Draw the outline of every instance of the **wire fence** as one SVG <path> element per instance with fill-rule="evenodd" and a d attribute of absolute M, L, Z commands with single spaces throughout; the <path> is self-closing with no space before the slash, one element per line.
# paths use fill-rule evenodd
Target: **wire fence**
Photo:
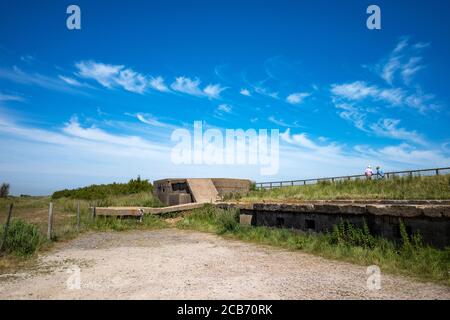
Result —
<path fill-rule="evenodd" d="M 354 180 L 363 178 L 367 178 L 364 174 L 354 175 L 341 176 L 318 178 L 309 179 L 291 180 L 278 181 L 262 182 L 256 182 L 256 189 L 268 189 L 284 187 L 295 186 L 301 186 L 315 184 L 319 182 L 324 181 L 335 182 L 345 180 Z M 387 179 L 395 177 L 416 176 L 430 176 L 444 174 L 450 174 L 450 167 L 442 167 L 438 168 L 422 169 L 411 170 L 384 172 L 384 179 Z M 376 180 L 376 173 L 372 177 Z"/>

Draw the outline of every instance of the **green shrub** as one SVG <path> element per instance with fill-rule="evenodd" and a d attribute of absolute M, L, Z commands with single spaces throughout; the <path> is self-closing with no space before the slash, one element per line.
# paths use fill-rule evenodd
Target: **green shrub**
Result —
<path fill-rule="evenodd" d="M 7 183 L 2 183 L 2 185 L 0 187 L 0 198 L 7 198 L 9 194 L 10 185 Z"/>
<path fill-rule="evenodd" d="M 333 226 L 333 230 L 329 235 L 329 240 L 330 244 L 346 245 L 351 246 L 359 246 L 365 248 L 372 248 L 376 245 L 376 240 L 374 236 L 370 232 L 365 220 L 362 228 L 357 228 L 352 224 L 348 222 L 341 220 L 339 224 Z"/>
<path fill-rule="evenodd" d="M 9 253 L 19 256 L 26 256 L 30 255 L 34 253 L 44 244 L 45 240 L 44 236 L 41 234 L 36 226 L 23 221 L 19 219 L 15 219 L 11 221 L 4 246 L 4 250 Z M 4 226 L 0 226 L 1 228 L 0 235 L 3 240 Z"/>
<path fill-rule="evenodd" d="M 132 179 L 127 183 L 116 183 L 100 185 L 93 185 L 86 187 L 75 189 L 66 189 L 59 191 L 53 192 L 52 199 L 66 198 L 73 199 L 96 200 L 104 200 L 111 196 L 126 195 L 139 193 L 144 191 L 150 193 L 152 192 L 153 188 L 152 184 L 147 180 L 142 180 L 138 175 L 137 179 Z"/>
<path fill-rule="evenodd" d="M 220 233 L 224 233 L 230 231 L 230 232 L 234 231 L 239 228 L 239 214 L 238 210 L 229 210 L 217 209 L 215 213 L 215 220 L 219 227 L 219 231 Z"/>

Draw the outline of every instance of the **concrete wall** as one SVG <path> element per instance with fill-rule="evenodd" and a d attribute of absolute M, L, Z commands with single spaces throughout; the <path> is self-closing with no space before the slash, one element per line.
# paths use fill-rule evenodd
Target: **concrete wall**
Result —
<path fill-rule="evenodd" d="M 334 225 L 338 224 L 343 220 L 361 228 L 365 221 L 373 235 L 381 236 L 396 242 L 401 240 L 399 225 L 402 220 L 409 235 L 419 233 L 424 243 L 442 248 L 450 245 L 450 205 L 437 201 L 428 203 L 413 205 L 406 202 L 392 202 L 388 204 L 383 204 L 366 202 L 362 203 L 340 203 L 324 202 L 292 204 L 280 203 L 253 203 L 245 204 L 221 203 L 216 205 L 223 208 L 236 207 L 240 209 L 242 223 L 257 226 L 264 226 L 295 229 L 310 232 L 327 232 L 332 230 Z"/>
<path fill-rule="evenodd" d="M 212 181 L 218 192 L 220 196 L 221 196 L 232 193 L 239 193 L 244 194 L 248 192 L 249 192 L 251 185 L 251 181 L 246 179 L 236 179 L 216 178 L 212 178 Z"/>
<path fill-rule="evenodd" d="M 153 186 L 153 194 L 162 202 L 167 205 L 174 205 L 187 203 L 191 203 L 192 201 L 191 195 L 189 193 L 186 182 L 186 179 L 166 179 L 162 180 L 154 181 Z"/>
<path fill-rule="evenodd" d="M 397 242 L 401 240 L 399 228 L 400 218 L 406 228 L 407 232 L 411 235 L 418 232 L 422 237 L 424 243 L 439 247 L 450 246 L 450 220 L 441 218 L 404 218 L 388 216 L 360 215 L 346 215 L 342 214 L 338 215 L 322 213 L 303 213 L 283 212 L 263 211 L 255 211 L 241 210 L 241 214 L 250 215 L 252 216 L 251 224 L 257 226 L 267 226 L 285 228 L 291 228 L 305 231 L 318 232 L 324 232 L 331 231 L 334 225 L 340 223 L 341 219 L 345 221 L 349 222 L 358 227 L 362 227 L 365 220 L 372 235 L 378 235 Z"/>

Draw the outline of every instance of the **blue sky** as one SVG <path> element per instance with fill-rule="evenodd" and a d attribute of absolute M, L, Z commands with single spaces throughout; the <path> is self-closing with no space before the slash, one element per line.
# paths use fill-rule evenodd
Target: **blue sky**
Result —
<path fill-rule="evenodd" d="M 180 176 L 242 177 L 262 181 L 361 173 L 367 164 L 382 165 L 385 170 L 446 166 L 450 165 L 449 107 L 450 5 L 447 1 L 171 1 L 0 1 L 0 180 L 10 182 L 13 194 L 47 194 L 57 189 L 126 180 L 139 175 L 150 180 Z M 174 144 L 170 136 L 175 128 L 192 129 L 194 121 L 203 121 L 205 128 L 232 129 L 280 129 L 280 166 L 277 175 L 262 176 L 258 167 L 250 165 L 174 165 L 169 158 Z M 366 29 L 366 9 L 372 3 L 381 7 L 382 30 Z M 76 3 L 81 9 L 81 30 L 67 30 L 66 25 L 66 7 Z"/>

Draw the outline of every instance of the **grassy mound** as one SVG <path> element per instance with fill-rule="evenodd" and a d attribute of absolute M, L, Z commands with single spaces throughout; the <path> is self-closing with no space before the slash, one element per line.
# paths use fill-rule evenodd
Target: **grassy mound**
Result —
<path fill-rule="evenodd" d="M 440 176 L 416 177 L 395 177 L 390 179 L 376 180 L 368 180 L 364 179 L 356 180 L 345 180 L 334 182 L 322 181 L 317 184 L 311 185 L 287 187 L 263 190 L 251 191 L 248 195 L 241 198 L 238 196 L 231 197 L 231 199 L 240 199 L 246 201 L 257 201 L 263 199 L 286 200 L 314 200 L 363 199 L 407 199 L 411 200 L 430 199 L 450 199 L 450 175 L 438 175 Z"/>

